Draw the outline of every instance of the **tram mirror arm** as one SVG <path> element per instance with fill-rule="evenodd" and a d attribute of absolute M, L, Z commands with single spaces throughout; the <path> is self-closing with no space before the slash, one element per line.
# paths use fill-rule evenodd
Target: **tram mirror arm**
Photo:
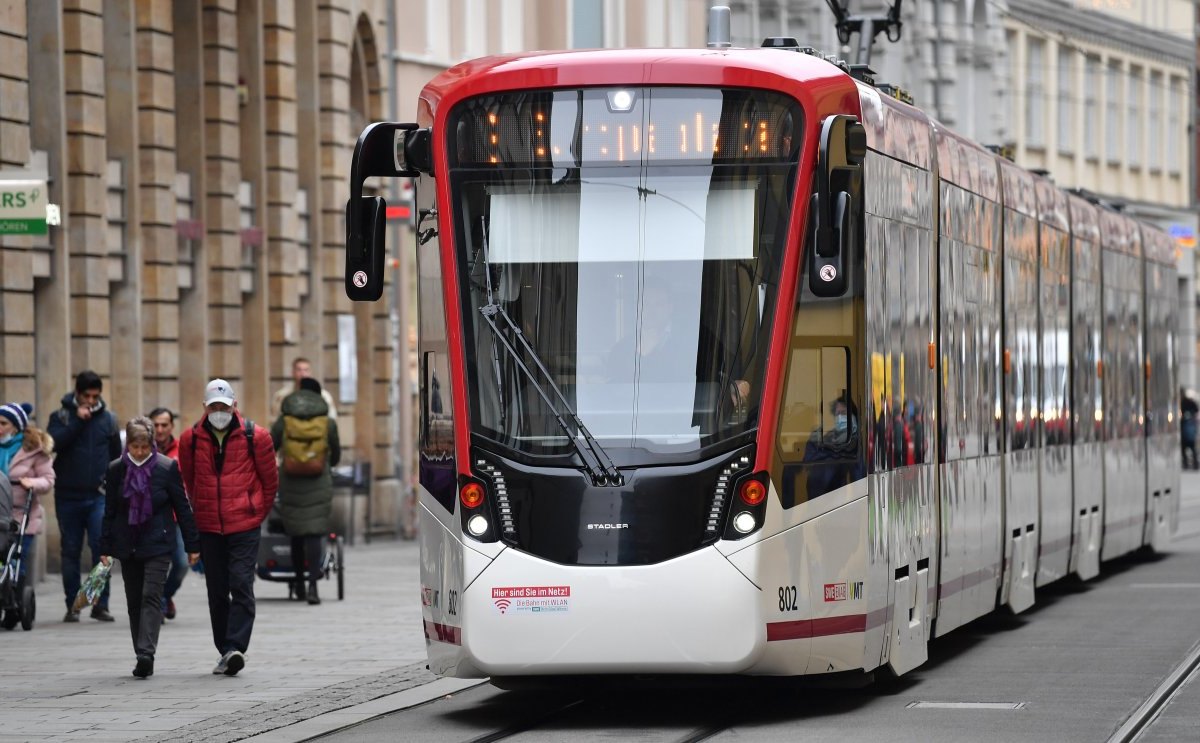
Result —
<path fill-rule="evenodd" d="M 364 129 L 355 146 L 350 173 L 350 195 L 346 211 L 346 231 L 345 291 L 352 301 L 376 301 L 382 296 L 384 278 L 386 209 L 386 200 L 377 196 L 362 196 L 365 180 L 372 177 L 415 177 L 430 170 L 431 154 L 429 130 L 420 128 L 414 123 L 376 122 Z"/>

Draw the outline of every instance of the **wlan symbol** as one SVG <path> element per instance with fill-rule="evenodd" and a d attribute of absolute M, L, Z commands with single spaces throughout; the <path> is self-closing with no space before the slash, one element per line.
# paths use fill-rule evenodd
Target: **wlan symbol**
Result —
<path fill-rule="evenodd" d="M 507 610 L 512 603 L 507 599 L 502 598 L 494 601 L 495 604 L 502 614 L 506 613 Z"/>

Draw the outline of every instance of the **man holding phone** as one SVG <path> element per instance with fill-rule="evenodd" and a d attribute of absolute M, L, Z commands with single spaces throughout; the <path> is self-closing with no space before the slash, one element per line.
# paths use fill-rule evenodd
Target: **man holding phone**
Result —
<path fill-rule="evenodd" d="M 76 376 L 75 389 L 62 397 L 62 407 L 51 416 L 47 429 L 54 440 L 57 456 L 53 465 L 56 473 L 55 504 L 61 539 L 62 577 L 67 609 L 63 622 L 79 622 L 79 614 L 71 608 L 81 583 L 81 559 L 85 531 L 93 567 L 100 559 L 99 547 L 106 499 L 101 488 L 109 463 L 121 456 L 122 448 L 117 418 L 106 406 L 101 396 L 103 382 L 94 371 L 86 370 Z M 114 621 L 108 609 L 109 590 L 107 586 L 91 613 L 92 618 L 102 621 Z"/>

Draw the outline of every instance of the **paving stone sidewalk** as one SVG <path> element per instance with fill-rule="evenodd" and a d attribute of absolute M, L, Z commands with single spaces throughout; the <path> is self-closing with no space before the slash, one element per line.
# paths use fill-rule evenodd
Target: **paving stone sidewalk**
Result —
<path fill-rule="evenodd" d="M 84 616 L 79 624 L 62 624 L 65 607 L 59 576 L 53 574 L 37 586 L 38 618 L 33 631 L 0 631 L 4 683 L 0 684 L 0 742 L 65 740 L 112 741 L 151 740 L 192 741 L 235 741 L 427 683 L 435 678 L 424 669 L 425 655 L 419 600 L 419 551 L 416 543 L 395 541 L 356 546 L 346 551 L 346 599 L 338 602 L 333 580 L 321 582 L 321 606 L 288 601 L 284 583 L 256 581 L 257 615 L 246 667 L 236 678 L 210 674 L 217 660 L 207 613 L 203 576 L 191 572 L 176 598 L 179 615 L 161 630 L 154 677 L 140 681 L 131 676 L 134 660 L 121 577 L 114 573 L 111 605 L 116 623 L 101 623 Z"/>

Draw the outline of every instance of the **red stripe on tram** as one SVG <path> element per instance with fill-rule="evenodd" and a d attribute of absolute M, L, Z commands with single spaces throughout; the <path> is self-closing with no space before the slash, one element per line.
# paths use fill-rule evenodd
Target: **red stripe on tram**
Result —
<path fill-rule="evenodd" d="M 424 632 L 426 639 L 432 639 L 441 642 L 457 645 L 461 645 L 461 628 L 459 627 L 437 623 L 426 620 L 424 623 Z"/>
<path fill-rule="evenodd" d="M 841 616 L 780 622 L 767 623 L 767 642 L 820 637 L 863 632 L 867 629 L 867 614 L 856 614 Z"/>

